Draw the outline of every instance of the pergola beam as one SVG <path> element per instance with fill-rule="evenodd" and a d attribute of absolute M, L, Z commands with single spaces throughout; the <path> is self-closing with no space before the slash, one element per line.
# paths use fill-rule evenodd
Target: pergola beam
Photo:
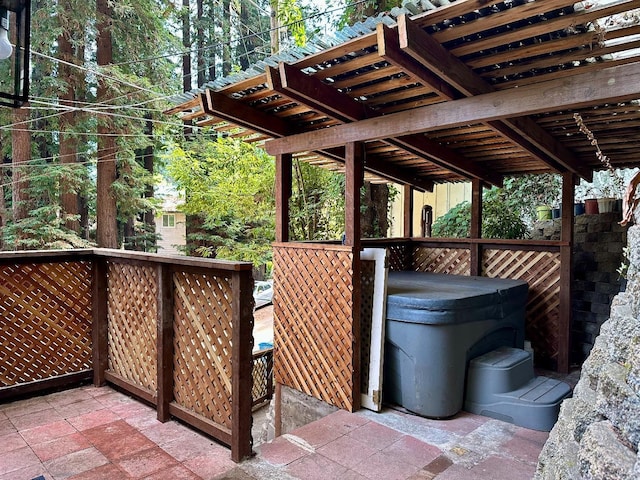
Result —
<path fill-rule="evenodd" d="M 422 65 L 450 84 L 465 96 L 472 96 L 494 92 L 496 89 L 477 74 L 405 15 L 400 15 L 398 19 L 399 48 Z M 559 172 L 570 171 L 586 178 L 590 176 L 589 172 L 578 163 L 574 155 L 552 136 L 527 117 L 487 121 L 487 125 L 527 151 L 533 156 Z M 442 90 L 440 94 L 450 100 L 457 98 Z M 381 24 L 378 28 L 387 28 Z"/>
<path fill-rule="evenodd" d="M 640 63 L 632 63 L 520 87 L 422 107 L 325 129 L 281 138 L 266 143 L 266 150 L 271 154 L 286 153 L 333 147 L 356 141 L 367 141 L 413 134 L 489 121 L 561 110 L 587 107 L 607 103 L 617 103 L 640 98 Z"/>
<path fill-rule="evenodd" d="M 289 134 L 300 133 L 291 130 L 285 121 L 277 117 L 272 116 L 218 92 L 207 90 L 204 94 L 200 94 L 200 101 L 203 112 L 210 115 L 251 130 L 276 138 L 282 138 Z M 394 182 L 403 183 L 411 182 L 419 189 L 425 191 L 433 191 L 433 181 L 422 179 L 405 171 L 389 173 L 384 163 L 374 158 L 367 158 L 365 162 L 369 171 Z M 344 147 L 333 149 L 321 149 L 316 153 L 344 164 L 345 158 Z M 309 150 L 305 149 L 297 153 Z"/>
<path fill-rule="evenodd" d="M 292 133 L 285 121 L 277 117 L 269 115 L 259 110 L 235 100 L 221 93 L 206 89 L 202 103 L 202 107 L 205 113 L 209 115 L 221 118 L 233 124 L 273 137 L 278 138 L 286 136 Z"/>
<path fill-rule="evenodd" d="M 267 77 L 270 88 L 275 91 L 326 115 L 344 122 L 352 122 L 374 117 L 381 115 L 365 105 L 359 103 L 316 78 L 308 75 L 293 66 L 281 62 L 278 69 L 267 68 Z M 486 170 L 438 143 L 430 140 L 422 135 L 414 135 L 397 138 L 385 138 L 385 142 L 428 160 L 439 166 L 468 178 L 477 178 L 491 184 L 502 185 L 502 177 Z M 388 171 L 385 165 L 381 164 L 377 167 Z M 415 184 L 415 179 L 405 179 Z"/>

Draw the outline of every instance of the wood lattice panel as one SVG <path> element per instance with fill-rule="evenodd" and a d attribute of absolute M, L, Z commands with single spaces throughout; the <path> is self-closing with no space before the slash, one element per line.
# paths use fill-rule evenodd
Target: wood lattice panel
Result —
<path fill-rule="evenodd" d="M 230 277 L 188 273 L 184 272 L 175 272 L 173 276 L 174 290 L 174 393 L 175 401 L 183 407 L 231 430 L 232 424 L 232 286 Z"/>
<path fill-rule="evenodd" d="M 274 365 L 276 381 L 343 409 L 352 410 L 354 403 L 353 366 L 353 281 L 353 253 L 347 249 L 290 247 L 274 247 L 274 330 L 275 352 Z"/>
<path fill-rule="evenodd" d="M 252 392 L 252 398 L 254 406 L 263 402 L 271 398 L 273 390 L 273 349 L 271 348 L 253 355 L 253 362 L 252 375 L 253 379 Z"/>
<path fill-rule="evenodd" d="M 415 246 L 413 252 L 413 261 L 412 270 L 417 271 L 438 273 L 462 275 L 470 275 L 470 252 L 468 249 L 456 248 Z"/>
<path fill-rule="evenodd" d="M 560 267 L 560 254 L 556 252 L 526 251 L 517 251 L 493 249 L 488 249 L 483 252 L 483 275 L 495 278 L 509 278 L 525 280 L 529 285 L 529 293 L 526 311 L 526 335 L 532 342 L 537 358 L 547 367 L 554 367 L 557 361 L 559 347 Z"/>
<path fill-rule="evenodd" d="M 108 267 L 108 350 L 108 370 L 152 392 L 156 392 L 157 380 L 157 281 L 154 267 L 121 263 L 109 262 Z"/>
<path fill-rule="evenodd" d="M 0 265 L 0 387 L 34 381 L 90 369 L 92 365 L 91 348 L 92 299 L 91 284 L 91 264 L 87 262 L 63 262 L 59 263 Z"/>
<path fill-rule="evenodd" d="M 389 271 L 406 271 L 410 267 L 409 262 L 410 262 L 409 247 L 407 244 L 392 244 L 387 247 L 388 255 Z"/>

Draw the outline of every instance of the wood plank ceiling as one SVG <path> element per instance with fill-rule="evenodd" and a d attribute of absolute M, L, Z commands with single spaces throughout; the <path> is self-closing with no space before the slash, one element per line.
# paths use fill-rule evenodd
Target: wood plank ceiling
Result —
<path fill-rule="evenodd" d="M 221 134 L 237 137 L 249 142 L 259 142 L 375 118 L 426 106 L 540 83 L 640 61 L 640 0 L 595 0 L 576 3 L 572 0 L 459 0 L 413 16 L 402 14 L 392 22 L 380 17 L 375 31 L 294 61 L 266 66 L 263 73 L 217 87 L 213 86 L 180 96 L 179 104 L 167 112 L 201 127 L 209 126 Z M 627 99 L 573 110 L 550 109 L 535 115 L 478 122 L 366 142 L 367 180 L 383 179 L 412 185 L 420 189 L 431 189 L 434 183 L 475 179 L 499 186 L 505 175 L 569 171 L 588 179 L 592 170 L 602 168 L 593 148 L 575 124 L 573 113 L 580 113 L 615 167 L 640 166 L 640 101 Z M 345 152 L 343 146 L 297 154 L 302 160 L 340 171 Z"/>

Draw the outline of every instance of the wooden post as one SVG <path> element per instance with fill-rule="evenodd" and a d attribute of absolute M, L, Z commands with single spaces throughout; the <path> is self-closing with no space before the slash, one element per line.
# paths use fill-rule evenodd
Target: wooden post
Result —
<path fill-rule="evenodd" d="M 274 415 L 274 433 L 277 438 L 282 434 L 282 407 L 281 403 L 282 397 L 282 385 L 279 383 L 275 383 L 275 390 L 274 394 L 275 398 Z"/>
<path fill-rule="evenodd" d="M 363 144 L 359 143 L 348 143 L 345 149 L 345 244 L 359 249 L 361 244 L 360 231 L 360 190 L 364 181 L 364 172 L 363 167 L 364 161 L 363 148 Z"/>
<path fill-rule="evenodd" d="M 232 373 L 232 435 L 231 439 L 232 461 L 239 462 L 252 455 L 252 408 L 253 328 L 254 324 L 253 313 L 253 280 L 251 270 L 233 271 L 232 278 Z"/>
<path fill-rule="evenodd" d="M 482 181 L 478 179 L 472 179 L 472 203 L 471 212 L 470 235 L 470 239 L 479 239 L 482 235 L 482 192 L 483 188 Z M 482 253 L 481 248 L 478 242 L 471 242 L 470 245 L 470 276 L 477 276 L 482 275 Z"/>
<path fill-rule="evenodd" d="M 289 242 L 289 223 L 290 219 L 289 206 L 289 202 L 292 192 L 292 158 L 291 154 L 278 154 L 276 158 L 275 187 L 276 215 L 276 225 L 275 238 L 276 242 Z M 275 394 L 275 435 L 279 437 L 281 430 L 281 421 L 280 417 L 281 407 L 281 403 L 280 387 L 277 383 Z M 280 282 L 285 279 L 274 278 L 274 290 L 276 299 Z M 279 322 L 278 315 L 278 308 L 274 301 L 274 326 Z M 274 352 L 274 363 L 275 361 L 275 350 Z"/>
<path fill-rule="evenodd" d="M 348 143 L 345 150 L 345 244 L 351 246 L 353 254 L 352 331 L 353 344 L 352 361 L 353 368 L 352 377 L 352 412 L 360 409 L 361 396 L 360 389 L 360 351 L 361 347 L 360 332 L 361 277 L 361 269 L 360 252 L 361 248 L 360 209 L 360 190 L 364 182 L 364 145 L 360 143 Z"/>
<path fill-rule="evenodd" d="M 105 259 L 93 256 L 92 273 L 92 339 L 93 347 L 92 351 L 93 371 L 93 382 L 96 387 L 106 384 L 105 373 L 108 367 L 108 314 L 107 281 L 107 263 Z"/>
<path fill-rule="evenodd" d="M 167 422 L 170 418 L 169 406 L 173 398 L 173 339 L 174 335 L 173 326 L 173 291 L 172 272 L 169 265 L 157 264 L 157 283 L 158 287 L 157 296 L 157 350 L 158 354 L 157 361 L 157 419 L 162 422 Z"/>
<path fill-rule="evenodd" d="M 413 209 L 414 205 L 413 198 L 414 190 L 412 186 L 408 184 L 404 184 L 404 217 L 403 232 L 403 236 L 409 238 L 413 237 L 413 218 L 414 214 Z"/>
<path fill-rule="evenodd" d="M 560 292 L 558 350 L 557 370 L 562 373 L 568 373 L 570 364 L 570 343 L 571 339 L 570 332 L 572 321 L 572 295 L 571 291 L 572 279 L 572 253 L 574 238 L 574 213 L 573 209 L 576 177 L 572 172 L 563 173 L 562 194 L 561 240 L 563 244 L 560 248 L 561 269 L 560 274 Z"/>
<path fill-rule="evenodd" d="M 276 242 L 289 242 L 289 201 L 292 191 L 292 154 L 281 154 L 276 156 L 275 201 L 276 199 L 276 229 L 275 236 Z"/>

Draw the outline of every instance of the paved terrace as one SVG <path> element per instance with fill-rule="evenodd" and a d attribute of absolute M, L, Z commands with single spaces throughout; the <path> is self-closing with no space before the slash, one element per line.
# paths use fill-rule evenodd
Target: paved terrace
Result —
<path fill-rule="evenodd" d="M 86 386 L 71 390 L 0 405 L 0 480 L 65 479 L 117 480 L 134 478 L 159 480 L 236 479 L 242 480 L 261 479 L 439 479 L 527 479 L 533 476 L 538 455 L 549 434 L 517 427 L 507 423 L 463 412 L 450 421 L 435 421 L 393 410 L 378 414 L 364 410 L 354 414 L 340 411 L 256 448 L 257 456 L 238 465 L 232 462 L 227 448 L 177 422 L 159 423 L 153 409 L 109 387 Z"/>

